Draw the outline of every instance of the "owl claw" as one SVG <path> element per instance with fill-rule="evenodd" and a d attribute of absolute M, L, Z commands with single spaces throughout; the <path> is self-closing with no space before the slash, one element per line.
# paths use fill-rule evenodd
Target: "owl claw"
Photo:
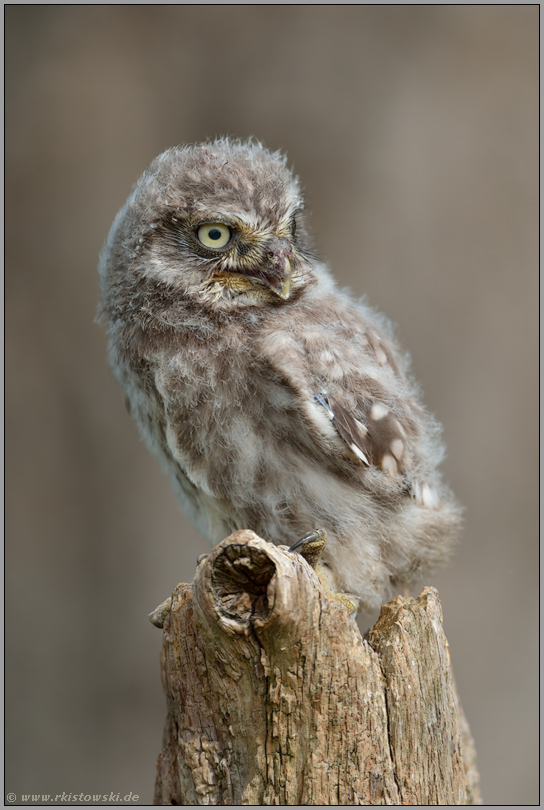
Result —
<path fill-rule="evenodd" d="M 301 538 L 288 549 L 290 553 L 297 551 L 314 569 L 328 597 L 344 605 L 351 613 L 356 615 L 360 608 L 361 600 L 354 594 L 336 592 L 334 578 L 331 570 L 320 562 L 321 555 L 327 540 L 327 533 L 321 528 L 305 535 Z"/>
<path fill-rule="evenodd" d="M 325 530 L 319 529 L 305 535 L 292 545 L 288 550 L 290 552 L 298 551 L 314 569 L 319 561 L 327 540 L 327 534 Z"/>

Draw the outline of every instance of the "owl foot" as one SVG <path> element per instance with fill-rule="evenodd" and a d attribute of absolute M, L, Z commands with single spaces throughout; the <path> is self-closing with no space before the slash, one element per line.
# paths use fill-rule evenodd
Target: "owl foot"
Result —
<path fill-rule="evenodd" d="M 327 541 L 327 533 L 323 530 L 319 529 L 306 534 L 301 538 L 287 550 L 292 553 L 297 550 L 315 570 Z"/>
<path fill-rule="evenodd" d="M 347 608 L 350 613 L 356 614 L 360 608 L 361 601 L 357 595 L 337 592 L 334 575 L 330 568 L 321 562 L 321 556 L 327 540 L 327 534 L 325 530 L 318 529 L 305 535 L 290 547 L 287 551 L 300 553 L 315 571 L 328 597 L 339 602 Z"/>

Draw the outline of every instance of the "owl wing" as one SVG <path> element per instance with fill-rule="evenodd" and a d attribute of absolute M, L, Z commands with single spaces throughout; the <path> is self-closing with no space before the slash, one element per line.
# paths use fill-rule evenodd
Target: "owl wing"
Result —
<path fill-rule="evenodd" d="M 337 432 L 345 442 L 349 448 L 366 466 L 370 466 L 370 462 L 368 458 L 369 448 L 369 440 L 367 428 L 357 419 L 337 402 L 332 396 L 324 394 L 318 394 L 313 396 L 318 405 L 324 408 Z"/>
<path fill-rule="evenodd" d="M 400 415 L 394 414 L 381 401 L 365 401 L 361 407 L 361 418 L 358 418 L 339 403 L 337 399 L 330 394 L 321 393 L 314 396 L 315 402 L 324 409 L 337 433 L 351 451 L 365 467 L 375 466 L 395 478 L 406 473 L 411 465 L 411 455 L 407 440 L 407 431 L 402 427 Z"/>
<path fill-rule="evenodd" d="M 420 427 L 426 419 L 402 367 L 404 359 L 398 355 L 391 340 L 369 319 L 363 319 L 366 312 L 342 302 L 341 314 L 336 308 L 320 309 L 328 315 L 317 323 L 313 314 L 308 311 L 302 313 L 295 328 L 286 329 L 276 320 L 273 330 L 266 333 L 261 349 L 275 370 L 295 394 L 314 440 L 327 452 L 330 463 L 334 465 L 335 457 L 342 467 L 345 460 L 357 461 L 363 470 L 381 470 L 398 483 L 418 465 L 418 449 L 421 439 Z"/>

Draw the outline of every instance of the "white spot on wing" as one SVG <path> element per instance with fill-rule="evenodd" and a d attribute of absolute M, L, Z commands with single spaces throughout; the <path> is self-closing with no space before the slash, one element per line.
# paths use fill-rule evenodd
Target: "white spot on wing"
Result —
<path fill-rule="evenodd" d="M 360 449 L 359 447 L 353 443 L 352 442 L 349 446 L 352 451 L 362 462 L 368 466 L 370 466 L 370 464 L 368 460 L 364 454 Z"/>
<path fill-rule="evenodd" d="M 398 470 L 397 463 L 394 457 L 387 453 L 383 455 L 381 462 L 381 469 L 393 475 L 397 474 Z"/>
<path fill-rule="evenodd" d="M 401 439 L 395 439 L 390 446 L 391 451 L 397 460 L 401 461 L 400 460 L 402 456 L 404 448 L 404 445 Z"/>
<path fill-rule="evenodd" d="M 365 436 L 368 432 L 366 426 L 361 423 L 360 420 L 356 419 L 354 420 L 361 431 L 362 435 Z"/>
<path fill-rule="evenodd" d="M 430 508 L 434 508 L 438 505 L 439 501 L 435 490 L 430 486 L 428 484 L 424 484 L 422 488 L 422 497 L 423 503 L 426 507 Z"/>
<path fill-rule="evenodd" d="M 310 400 L 305 403 L 306 414 L 320 433 L 330 438 L 338 438 L 337 432 L 333 425 L 328 411 L 322 406 Z"/>
<path fill-rule="evenodd" d="M 406 437 L 406 433 L 401 424 L 398 420 L 394 420 L 392 424 L 392 427 L 396 427 L 401 436 Z"/>
<path fill-rule="evenodd" d="M 414 498 L 418 504 L 426 508 L 436 508 L 439 504 L 439 498 L 434 488 L 425 482 L 422 486 L 416 481 L 413 485 L 413 494 Z"/>
<path fill-rule="evenodd" d="M 389 413 L 389 409 L 382 403 L 375 403 L 372 407 L 370 415 L 373 420 L 377 421 L 385 417 Z"/>

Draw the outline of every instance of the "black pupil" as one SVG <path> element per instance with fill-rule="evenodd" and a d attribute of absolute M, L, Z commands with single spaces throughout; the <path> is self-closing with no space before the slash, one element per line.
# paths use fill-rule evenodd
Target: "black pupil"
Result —
<path fill-rule="evenodd" d="M 220 229 L 216 228 L 211 228 L 208 233 L 209 238 L 212 240 L 218 240 L 222 237 L 222 233 Z"/>

